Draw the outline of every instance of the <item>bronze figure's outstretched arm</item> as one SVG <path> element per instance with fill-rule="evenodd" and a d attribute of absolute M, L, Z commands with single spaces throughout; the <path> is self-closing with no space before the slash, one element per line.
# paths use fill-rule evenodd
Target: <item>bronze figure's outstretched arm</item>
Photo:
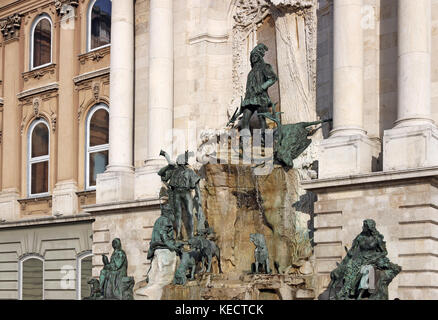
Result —
<path fill-rule="evenodd" d="M 164 156 L 167 161 L 169 165 L 176 165 L 176 163 L 171 160 L 170 157 L 166 151 L 161 150 L 159 155 L 162 156 Z"/>

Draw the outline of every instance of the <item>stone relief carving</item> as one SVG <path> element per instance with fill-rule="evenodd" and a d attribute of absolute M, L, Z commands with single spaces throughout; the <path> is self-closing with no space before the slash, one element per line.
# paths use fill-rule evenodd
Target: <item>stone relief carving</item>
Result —
<path fill-rule="evenodd" d="M 20 131 L 21 135 L 23 135 L 24 129 L 26 123 L 27 117 L 27 115 L 23 115 L 25 116 L 23 117 L 20 125 Z"/>
<path fill-rule="evenodd" d="M 20 14 L 16 13 L 12 15 L 11 15 L 0 22 L 0 30 L 3 36 L 4 40 L 7 40 L 15 38 L 19 36 L 19 31 L 21 26 L 22 18 Z"/>
<path fill-rule="evenodd" d="M 80 121 L 82 114 L 84 110 L 85 99 L 84 98 L 80 105 L 78 109 L 77 116 L 77 120 Z"/>
<path fill-rule="evenodd" d="M 41 99 L 35 98 L 33 101 L 32 106 L 33 104 L 33 109 L 35 117 L 38 117 L 39 116 L 40 100 Z"/>
<path fill-rule="evenodd" d="M 98 101 L 100 96 L 100 84 L 99 82 L 95 82 L 94 84 L 93 82 L 93 95 L 95 100 Z"/>
<path fill-rule="evenodd" d="M 50 108 L 50 113 L 51 111 L 50 118 L 51 123 L 52 127 L 52 131 L 55 132 L 56 132 L 57 116 L 55 112 Z"/>
<path fill-rule="evenodd" d="M 79 5 L 79 1 L 77 0 L 56 0 L 55 3 L 55 8 L 58 15 L 64 15 L 68 13 L 69 7 L 76 7 Z"/>
<path fill-rule="evenodd" d="M 48 66 L 37 70 L 34 70 L 22 73 L 22 77 L 25 82 L 29 81 L 29 79 L 34 79 L 38 80 L 45 76 L 47 74 L 51 74 L 52 76 L 55 72 L 56 68 L 56 64 L 52 64 Z"/>
<path fill-rule="evenodd" d="M 98 62 L 104 58 L 104 57 L 110 53 L 110 49 L 109 47 L 105 47 L 101 49 L 99 49 L 99 50 L 83 54 L 79 56 L 79 60 L 82 65 L 83 65 L 88 61 L 90 60 L 94 62 Z"/>
<path fill-rule="evenodd" d="M 304 86 L 310 88 L 310 90 L 314 90 L 316 82 L 316 2 L 315 0 L 234 0 L 233 28 L 232 33 L 233 67 L 233 97 L 228 110 L 229 117 L 240 104 L 240 98 L 244 93 L 244 86 L 246 75 L 248 71 L 248 58 L 247 46 L 254 47 L 258 43 L 255 35 L 257 30 L 261 25 L 264 18 L 270 15 L 276 20 L 275 26 L 277 34 L 281 41 L 285 42 L 284 47 L 288 47 L 290 52 L 286 52 L 287 64 L 292 66 L 291 73 L 291 81 L 295 82 L 301 92 L 306 92 L 299 87 L 303 87 L 297 68 L 298 63 L 294 55 L 293 48 L 290 42 L 290 33 L 287 25 L 285 25 L 284 18 L 287 13 L 293 13 L 304 17 L 306 42 L 307 65 L 310 82 Z M 302 119 L 293 119 L 293 122 L 315 120 L 315 116 L 310 113 L 307 109 L 315 109 L 307 104 L 305 113 L 309 113 L 309 117 Z M 304 100 L 309 100 L 312 95 L 303 93 Z"/>

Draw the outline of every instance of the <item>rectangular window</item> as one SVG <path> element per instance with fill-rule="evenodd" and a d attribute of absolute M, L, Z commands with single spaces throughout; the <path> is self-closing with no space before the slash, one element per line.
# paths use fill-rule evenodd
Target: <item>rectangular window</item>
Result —
<path fill-rule="evenodd" d="M 108 151 L 103 151 L 99 152 L 89 153 L 89 166 L 90 170 L 89 175 L 89 186 L 95 186 L 96 182 L 97 174 L 103 173 L 105 170 L 106 166 L 108 163 Z"/>
<path fill-rule="evenodd" d="M 23 262 L 22 267 L 22 300 L 43 300 L 43 261 L 38 259 L 32 258 Z"/>
<path fill-rule="evenodd" d="M 48 172 L 49 164 L 48 160 L 43 162 L 33 163 L 31 166 L 31 194 L 37 194 L 44 193 L 48 192 Z"/>

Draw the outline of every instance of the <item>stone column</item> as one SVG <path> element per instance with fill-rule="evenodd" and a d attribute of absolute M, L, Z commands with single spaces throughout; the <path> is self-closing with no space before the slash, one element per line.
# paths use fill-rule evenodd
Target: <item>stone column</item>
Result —
<path fill-rule="evenodd" d="M 363 36 L 363 30 L 361 26 L 362 12 L 362 0 L 337 0 L 333 2 L 334 9 L 334 42 L 333 81 L 334 85 L 333 100 L 333 128 L 328 139 L 321 142 L 320 146 L 321 156 L 320 154 L 319 178 L 326 178 L 371 172 L 372 166 L 372 153 L 375 145 L 367 136 L 363 126 L 363 53 L 364 49 Z"/>
<path fill-rule="evenodd" d="M 109 148 L 109 163 L 105 173 L 97 176 L 96 199 L 97 203 L 103 203 L 128 200 L 134 200 L 134 179 L 133 156 L 133 127 L 134 63 L 134 0 L 112 0 L 111 52 L 110 93 Z"/>
<path fill-rule="evenodd" d="M 397 170 L 438 165 L 438 131 L 431 117 L 431 32 L 432 28 L 431 21 L 431 0 L 420 0 L 416 1 L 398 0 L 398 117 L 393 129 L 384 131 L 384 170 Z"/>
<path fill-rule="evenodd" d="M 3 87 L 4 96 L 2 146 L 3 150 L 2 155 L 2 190 L 0 194 L 0 219 L 4 219 L 10 221 L 20 218 L 20 208 L 17 200 L 20 198 L 21 188 L 20 180 L 21 164 L 21 138 L 20 131 L 21 115 L 16 94 L 20 89 L 21 67 L 21 54 L 19 36 L 21 20 L 16 14 L 7 19 L 5 26 L 1 31 L 3 36 L 4 58 L 8 65 L 8 71 L 4 72 Z"/>
<path fill-rule="evenodd" d="M 78 137 L 77 121 L 75 115 L 76 106 L 77 101 L 71 79 L 75 76 L 75 64 L 71 62 L 76 60 L 75 43 L 75 35 L 76 31 L 75 24 L 75 8 L 65 3 L 59 12 L 60 16 L 60 56 L 65 63 L 60 63 L 59 74 L 59 79 L 60 87 L 59 91 L 58 134 L 58 138 L 61 143 L 58 144 L 57 167 L 57 181 L 53 193 L 52 214 L 60 213 L 64 215 L 71 215 L 78 213 L 77 182 L 77 144 L 64 143 L 67 141 L 77 141 Z"/>
<path fill-rule="evenodd" d="M 173 102 L 173 53 L 174 49 L 173 42 L 173 0 L 151 0 L 150 4 L 149 75 L 148 123 L 148 158 L 145 162 L 145 166 L 136 171 L 136 198 L 144 198 L 157 197 L 161 186 L 161 181 L 157 173 L 159 169 L 167 164 L 163 157 L 158 156 L 162 148 L 172 156 Z"/>

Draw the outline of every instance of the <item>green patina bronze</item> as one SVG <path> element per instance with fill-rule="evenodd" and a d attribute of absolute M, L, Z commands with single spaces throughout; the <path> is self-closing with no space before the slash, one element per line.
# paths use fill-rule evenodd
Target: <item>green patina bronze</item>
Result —
<path fill-rule="evenodd" d="M 252 50 L 250 55 L 251 69 L 247 77 L 246 91 L 245 96 L 241 104 L 239 111 L 236 111 L 230 120 L 228 124 L 234 122 L 242 113 L 241 130 L 249 129 L 250 120 L 253 114 L 257 111 L 262 134 L 262 140 L 264 137 L 264 132 L 266 128 L 266 119 L 259 114 L 261 113 L 268 112 L 270 108 L 273 104 L 268 94 L 268 89 L 279 79 L 273 70 L 272 66 L 264 61 L 265 52 L 269 50 L 266 45 L 260 43 Z"/>
<path fill-rule="evenodd" d="M 183 243 L 177 243 L 174 238 L 173 219 L 173 210 L 169 203 L 161 205 L 161 216 L 155 221 L 153 229 L 147 257 L 148 260 L 152 260 L 154 256 L 155 250 L 160 249 L 168 249 L 172 251 L 178 252 Z"/>
<path fill-rule="evenodd" d="M 278 163 L 288 168 L 293 168 L 293 160 L 295 159 L 306 150 L 312 141 L 309 137 L 313 135 L 317 130 L 310 127 L 331 121 L 331 119 L 311 122 L 303 122 L 292 124 L 282 125 L 279 115 L 282 113 L 275 111 L 277 105 L 273 105 L 272 112 L 262 113 L 260 115 L 273 121 L 277 124 L 277 128 L 274 131 L 274 160 Z"/>
<path fill-rule="evenodd" d="M 112 246 L 114 250 L 109 261 L 107 256 L 102 255 L 102 259 L 104 266 L 100 273 L 99 280 L 93 279 L 88 282 L 91 286 L 91 296 L 85 299 L 94 300 L 133 300 L 133 293 L 134 281 L 133 277 L 128 277 L 127 274 L 128 262 L 126 254 L 122 249 L 120 238 L 115 238 L 112 242 Z"/>
<path fill-rule="evenodd" d="M 354 240 L 351 248 L 347 251 L 347 255 L 337 267 L 330 275 L 331 279 L 328 290 L 328 299 L 335 300 L 358 300 L 362 299 L 381 300 L 388 300 L 388 287 L 391 282 L 401 271 L 401 267 L 391 262 L 387 257 L 387 250 L 383 235 L 378 232 L 374 220 L 369 219 L 363 221 L 363 230 Z M 370 277 L 370 273 L 376 276 Z"/>
<path fill-rule="evenodd" d="M 160 175 L 162 181 L 168 186 L 169 203 L 173 210 L 174 214 L 174 223 L 177 235 L 177 239 L 182 239 L 181 226 L 183 220 L 184 222 L 186 232 L 189 239 L 193 238 L 193 209 L 197 209 L 198 231 L 204 227 L 202 224 L 205 223 L 205 219 L 201 204 L 202 202 L 199 186 L 200 177 L 188 166 L 188 162 L 189 152 L 178 156 L 176 162 L 172 161 L 169 156 L 165 151 L 161 151 L 160 155 L 165 157 L 168 163 L 168 165 L 159 170 L 158 175 Z M 191 190 L 195 190 L 195 197 L 192 199 Z"/>
<path fill-rule="evenodd" d="M 264 44 L 260 43 L 252 50 L 250 55 L 251 69 L 247 78 L 245 97 L 242 101 L 239 109 L 234 112 L 227 125 L 235 122 L 240 115 L 243 115 L 240 123 L 241 135 L 250 135 L 250 120 L 255 111 L 258 117 L 261 129 L 261 140 L 263 145 L 265 141 L 266 118 L 273 120 L 278 125 L 274 133 L 274 160 L 285 167 L 289 168 L 293 168 L 293 162 L 310 144 L 312 140 L 308 138 L 317 130 L 309 129 L 309 127 L 320 124 L 329 120 L 282 125 L 279 116 L 280 112 L 275 112 L 275 106 L 272 102 L 268 94 L 268 90 L 278 79 L 271 65 L 267 64 L 264 60 L 265 53 L 268 49 Z M 268 112 L 272 106 L 272 113 Z"/>

